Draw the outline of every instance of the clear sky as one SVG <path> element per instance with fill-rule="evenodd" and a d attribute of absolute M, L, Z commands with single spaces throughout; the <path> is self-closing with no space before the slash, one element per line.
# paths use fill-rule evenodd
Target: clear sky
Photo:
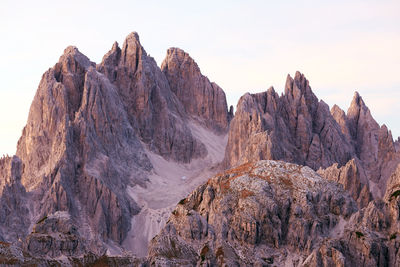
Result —
<path fill-rule="evenodd" d="M 331 106 L 336 103 L 343 109 L 347 110 L 355 90 L 359 92 L 379 123 L 384 123 L 391 129 L 395 138 L 400 135 L 400 53 L 400 1 L 372 1 L 368 0 L 356 1 L 203 1 L 98 1 L 18 1 L 0 0 L 0 155 L 15 153 L 16 144 L 26 122 L 31 102 L 43 73 L 55 64 L 67 45 L 74 45 L 97 64 L 116 40 L 121 44 L 130 32 L 137 31 L 146 50 L 160 65 L 169 47 L 173 46 L 183 48 L 196 60 L 203 73 L 225 90 L 229 104 L 235 105 L 240 96 L 247 92 L 266 91 L 271 85 L 280 93 L 283 89 L 287 74 L 293 75 L 297 69 L 306 75 L 315 94 Z"/>

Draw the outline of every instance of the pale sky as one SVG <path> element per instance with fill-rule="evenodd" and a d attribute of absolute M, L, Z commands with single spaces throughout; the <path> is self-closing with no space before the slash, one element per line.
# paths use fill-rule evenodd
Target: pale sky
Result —
<path fill-rule="evenodd" d="M 306 75 L 315 94 L 331 106 L 336 103 L 346 111 L 356 90 L 360 93 L 376 120 L 381 124 L 385 123 L 392 131 L 394 139 L 400 135 L 400 104 L 400 1 L 341 1 L 172 1 L 16 1 L 0 0 L 0 154 L 14 154 L 17 142 L 27 119 L 29 108 L 42 75 L 46 70 L 54 65 L 68 45 L 74 45 L 94 62 L 99 63 L 114 41 L 121 43 L 130 32 L 137 31 L 145 49 L 160 65 L 166 54 L 167 49 L 172 46 L 182 48 L 194 58 L 204 74 L 223 88 L 229 103 L 235 106 L 240 96 L 247 92 L 262 92 L 272 86 L 280 93 L 283 89 L 287 74 L 293 75 L 297 69 Z"/>

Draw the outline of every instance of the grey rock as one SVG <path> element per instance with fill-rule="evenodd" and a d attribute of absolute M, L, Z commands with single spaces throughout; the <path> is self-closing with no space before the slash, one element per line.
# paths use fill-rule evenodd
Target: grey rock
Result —
<path fill-rule="evenodd" d="M 27 203 L 28 195 L 24 187 L 21 183 L 21 176 L 23 168 L 21 160 L 16 156 L 1 159 L 0 168 L 2 176 L 0 176 L 4 183 L 0 197 L 0 236 L 3 242 L 13 242 L 22 239 L 27 235 L 30 224 L 29 215 L 29 207 Z"/>
<path fill-rule="evenodd" d="M 346 164 L 354 153 L 353 148 L 342 132 L 340 126 L 330 113 L 328 105 L 318 100 L 312 92 L 308 82 L 302 73 L 296 72 L 294 79 L 288 76 L 285 88 L 285 94 L 279 98 L 272 87 L 267 92 L 255 94 L 245 94 L 239 101 L 235 115 L 231 123 L 229 134 L 228 145 L 226 150 L 225 161 L 225 166 L 234 166 L 242 163 L 265 159 L 281 160 L 309 166 L 315 170 L 321 167 L 325 168 L 335 163 L 341 166 Z"/>
<path fill-rule="evenodd" d="M 223 90 L 216 84 L 209 81 L 208 78 L 202 75 L 200 69 L 196 63 L 189 55 L 189 54 L 178 48 L 171 48 L 167 50 L 167 55 L 162 64 L 161 68 L 167 79 L 172 90 L 183 105 L 187 113 L 210 128 L 220 132 L 226 132 L 229 124 L 229 117 L 225 94 Z"/>
<path fill-rule="evenodd" d="M 355 202 L 344 190 L 335 183 L 322 178 L 309 168 L 283 162 L 269 161 L 261 161 L 256 163 L 243 165 L 211 178 L 208 182 L 197 189 L 177 206 L 164 229 L 152 241 L 149 248 L 149 261 L 170 264 L 204 264 L 219 265 L 224 262 L 230 265 L 252 265 L 260 263 L 283 264 L 291 253 L 295 255 L 307 255 L 322 242 L 339 223 L 340 218 L 349 218 L 357 209 Z M 170 242 L 174 242 L 186 250 L 178 250 L 185 255 L 174 252 Z"/>
<path fill-rule="evenodd" d="M 35 204 L 31 211 L 35 218 L 40 218 L 58 211 L 65 211 L 78 220 L 80 224 L 88 225 L 87 231 L 95 231 L 99 235 L 95 238 L 103 241 L 112 240 L 118 243 L 123 240 L 130 227 L 130 219 L 139 209 L 131 198 L 124 193 L 127 185 L 143 182 L 147 171 L 151 170 L 151 165 L 128 119 L 116 89 L 105 76 L 95 70 L 94 65 L 74 47 L 68 47 L 56 65 L 44 74 L 31 107 L 27 124 L 18 143 L 17 154 L 25 165 L 21 180 L 23 185 L 32 193 Z"/>
<path fill-rule="evenodd" d="M 325 178 L 336 182 L 343 185 L 344 189 L 348 191 L 353 198 L 358 204 L 360 208 L 367 206 L 369 202 L 373 199 L 369 187 L 367 178 L 365 172 L 360 163 L 358 159 L 352 159 L 345 165 L 339 168 L 337 163 L 325 169 L 319 169 L 318 174 Z"/>
<path fill-rule="evenodd" d="M 192 159 L 205 156 L 207 153 L 204 145 L 199 141 L 193 137 L 190 130 L 187 126 L 187 116 L 182 105 L 170 88 L 168 81 L 157 65 L 154 59 L 149 56 L 141 45 L 137 33 L 131 33 L 126 39 L 121 50 L 116 43 L 111 50 L 104 57 L 102 63 L 98 65 L 98 70 L 103 73 L 116 87 L 127 112 L 130 123 L 137 131 L 142 141 L 147 144 L 151 150 L 166 158 L 170 158 L 177 161 L 188 162 Z"/>

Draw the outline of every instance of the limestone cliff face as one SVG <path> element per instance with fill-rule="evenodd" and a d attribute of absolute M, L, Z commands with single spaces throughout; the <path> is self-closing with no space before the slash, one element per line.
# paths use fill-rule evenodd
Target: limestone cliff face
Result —
<path fill-rule="evenodd" d="M 341 167 L 336 163 L 329 167 L 325 169 L 319 169 L 318 174 L 325 178 L 336 182 L 343 185 L 344 189 L 348 191 L 353 198 L 357 203 L 360 208 L 366 207 L 373 198 L 370 190 L 369 185 L 366 174 L 359 160 L 352 159 L 345 165 Z"/>
<path fill-rule="evenodd" d="M 245 94 L 239 101 L 236 112 L 230 127 L 228 144 L 225 157 L 225 166 L 234 166 L 238 164 L 261 159 L 271 159 L 282 160 L 308 166 L 314 169 L 321 167 L 325 168 L 335 163 L 344 166 L 354 153 L 353 148 L 342 132 L 340 127 L 330 113 L 328 105 L 318 100 L 312 92 L 308 82 L 304 76 L 298 72 L 293 79 L 288 75 L 285 88 L 285 94 L 279 97 L 272 87 L 267 92 L 255 94 Z"/>
<path fill-rule="evenodd" d="M 337 183 L 323 178 L 307 167 L 276 161 L 261 161 L 242 165 L 215 176 L 179 203 L 169 219 L 166 226 L 157 237 L 152 240 L 148 259 L 150 264 L 163 266 L 176 265 L 241 266 L 360 266 L 398 266 L 400 257 L 398 248 L 399 242 L 399 168 L 391 177 L 388 190 L 384 199 L 370 201 L 363 209 L 358 209 L 356 204 L 346 190 Z M 357 164 L 353 162 L 345 166 L 348 170 Z"/>
<path fill-rule="evenodd" d="M 216 84 L 209 81 L 208 78 L 202 75 L 198 66 L 194 60 L 185 52 L 178 48 L 171 48 L 167 50 L 167 55 L 161 66 L 162 70 L 169 82 L 171 89 L 182 103 L 187 113 L 210 128 L 220 132 L 224 132 L 228 129 L 229 117 L 225 94 L 223 90 Z"/>
<path fill-rule="evenodd" d="M 230 126 L 228 143 L 224 160 L 225 166 L 233 166 L 244 163 L 264 159 L 282 160 L 308 166 L 316 170 L 320 168 L 325 169 L 329 167 L 325 172 L 321 170 L 321 174 L 327 178 L 341 183 L 347 187 L 360 205 L 366 205 L 369 200 L 369 190 L 375 198 L 383 196 L 387 180 L 400 161 L 400 155 L 396 150 L 396 146 L 390 132 L 384 124 L 381 128 L 376 122 L 361 97 L 356 92 L 347 114 L 336 105 L 330 111 L 327 104 L 317 98 L 312 92 L 308 82 L 302 73 L 297 72 L 294 78 L 288 76 L 285 87 L 285 93 L 279 97 L 271 87 L 267 92 L 255 94 L 245 94 L 239 101 L 235 115 Z M 366 177 L 360 180 L 359 173 Z M 357 161 L 357 168 L 353 165 Z M 334 171 L 339 168 L 344 170 Z"/>
<path fill-rule="evenodd" d="M 70 47 L 65 50 L 58 63 L 44 74 L 31 107 L 27 124 L 18 143 L 17 154 L 25 166 L 21 179 L 22 183 L 38 200 L 32 212 L 37 219 L 59 211 L 65 211 L 79 220 L 80 224 L 88 225 L 86 231 L 95 231 L 100 236 L 92 239 L 99 240 L 121 242 L 130 227 L 130 218 L 138 209 L 133 201 L 124 192 L 127 185 L 142 182 L 145 178 L 145 172 L 152 168 L 128 119 L 116 89 L 103 74 L 96 71 L 94 64 L 74 47 Z"/>
<path fill-rule="evenodd" d="M 142 141 L 148 145 L 150 149 L 166 158 L 184 162 L 189 162 L 194 158 L 203 157 L 207 153 L 203 144 L 198 140 L 194 138 L 190 130 L 187 126 L 187 117 L 183 105 L 171 90 L 168 81 L 157 65 L 153 58 L 149 57 L 140 43 L 137 33 L 132 33 L 126 39 L 121 50 L 116 43 L 112 49 L 104 57 L 102 63 L 98 66 L 98 70 L 104 74 L 116 87 L 127 112 L 130 123 L 137 131 Z"/>
<path fill-rule="evenodd" d="M 232 106 L 228 112 L 224 90 L 204 77 L 194 60 L 183 50 L 171 47 L 160 69 L 141 45 L 137 33 L 131 33 L 120 48 L 116 42 L 98 66 L 73 47 L 68 47 L 55 66 L 44 73 L 31 106 L 27 123 L 18 142 L 16 156 L 0 158 L 0 264 L 71 264 L 158 265 L 234 265 L 359 266 L 396 266 L 400 264 L 399 242 L 400 222 L 400 140 L 394 141 L 386 125 L 380 127 L 357 92 L 347 113 L 335 105 L 331 109 L 314 95 L 306 78 L 300 73 L 287 77 L 284 94 L 280 96 L 271 87 L 267 92 L 242 95 L 234 117 Z M 151 242 L 147 259 L 138 259 L 124 254 L 122 246 L 128 235 L 136 235 L 135 227 L 153 233 L 162 224 L 171 204 L 166 209 L 159 203 L 171 199 L 159 197 L 154 208 L 142 199 L 147 193 L 181 195 L 188 190 L 182 183 L 198 186 L 199 180 L 217 172 L 226 140 L 226 132 L 229 137 L 222 166 L 229 169 L 215 176 L 179 202 L 162 231 Z M 146 209 L 151 221 L 136 215 Z M 174 182 L 164 188 L 166 178 Z M 119 255 L 116 259 L 109 255 L 110 251 Z M 144 226 L 138 224 L 149 221 L 153 224 Z"/>
<path fill-rule="evenodd" d="M 356 155 L 361 161 L 369 179 L 377 185 L 376 195 L 382 197 L 384 193 L 387 180 L 393 172 L 400 161 L 399 155 L 396 151 L 392 135 L 385 125 L 379 126 L 373 118 L 367 106 L 357 92 L 356 92 L 347 113 L 347 124 L 355 149 Z"/>
<path fill-rule="evenodd" d="M 149 260 L 156 265 L 196 265 L 207 264 L 213 266 L 225 265 L 230 266 L 244 266 L 273 264 L 279 266 L 285 263 L 299 265 L 304 261 L 307 255 L 323 244 L 325 237 L 329 237 L 340 225 L 342 220 L 348 220 L 357 209 L 356 204 L 346 192 L 335 183 L 322 178 L 309 168 L 283 162 L 269 161 L 261 161 L 254 163 L 249 163 L 227 171 L 212 178 L 186 198 L 181 201 L 173 212 L 166 226 L 150 245 Z M 343 264 L 348 260 L 343 257 Z"/>
<path fill-rule="evenodd" d="M 147 55 L 136 33 L 131 33 L 125 40 L 121 50 L 116 42 L 98 66 L 92 62 L 75 47 L 68 47 L 55 66 L 44 73 L 31 106 L 27 122 L 17 146 L 18 167 L 12 167 L 16 160 L 8 157 L 0 160 L 0 202 L 4 206 L 0 230 L 0 240 L 14 242 L 21 237 L 25 251 L 39 257 L 81 256 L 90 251 L 101 255 L 110 244 L 119 246 L 131 229 L 131 218 L 141 210 L 127 191 L 128 186 L 140 185 L 144 188 L 153 167 L 145 151 L 149 150 L 168 160 L 184 163 L 206 156 L 208 152 L 204 144 L 195 138 L 189 125 L 194 117 L 185 110 L 184 105 L 170 88 L 169 81 L 153 59 Z M 223 109 L 227 117 L 225 94 L 219 87 L 219 101 L 224 104 Z M 208 95 L 202 99 L 211 104 L 214 100 L 214 95 Z M 211 125 L 219 125 L 218 116 L 209 119 Z M 13 229 L 14 216 L 22 217 Z M 227 118 L 225 118 L 223 129 L 227 128 Z M 7 234 L 8 229 L 17 235 Z M 10 182 L 15 175 L 17 182 Z M 18 191 L 19 197 L 12 196 Z M 59 233 L 60 239 L 54 238 Z M 14 229 L 25 229 L 18 232 Z M 18 168 L 18 175 L 14 173 Z"/>
<path fill-rule="evenodd" d="M 5 242 L 12 242 L 16 240 L 24 238 L 28 233 L 30 224 L 29 215 L 29 203 L 27 203 L 28 195 L 21 183 L 21 176 L 23 168 L 23 165 L 21 161 L 18 157 L 14 156 L 15 157 L 7 157 L 0 160 L 0 170 L 3 183 L 0 195 L 0 241 Z"/>

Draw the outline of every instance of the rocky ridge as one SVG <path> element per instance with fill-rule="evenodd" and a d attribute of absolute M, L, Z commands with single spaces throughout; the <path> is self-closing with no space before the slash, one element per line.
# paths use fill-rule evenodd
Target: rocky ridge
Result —
<path fill-rule="evenodd" d="M 348 189 L 350 183 L 354 184 L 351 189 L 356 200 L 360 197 L 366 201 L 358 201 L 360 205 L 368 204 L 369 192 L 376 198 L 382 197 L 385 191 L 385 183 L 400 161 L 400 155 L 397 151 L 391 133 L 384 124 L 381 128 L 373 118 L 369 110 L 356 91 L 347 114 L 336 105 L 330 111 L 328 105 L 314 95 L 308 81 L 302 73 L 296 72 L 294 78 L 287 76 L 284 95 L 279 96 L 272 87 L 266 92 L 255 94 L 245 94 L 239 101 L 235 115 L 230 125 L 228 142 L 224 162 L 227 167 L 249 162 L 265 159 L 281 160 L 307 166 L 319 171 L 326 178 L 340 182 Z M 342 174 L 348 171 L 349 165 L 357 165 L 354 169 L 356 175 Z M 343 171 L 332 171 L 338 167 Z M 358 181 L 352 181 L 352 176 Z"/>
<path fill-rule="evenodd" d="M 194 160 L 207 158 L 209 152 L 203 142 L 195 137 L 188 125 L 195 119 L 186 112 L 178 97 L 171 91 L 168 80 L 152 58 L 148 56 L 140 43 L 137 33 L 131 33 L 126 39 L 121 50 L 116 43 L 98 65 L 92 62 L 75 47 L 67 47 L 55 66 L 44 73 L 31 106 L 27 122 L 17 146 L 17 157 L 0 159 L 0 188 L 2 192 L 0 202 L 4 203 L 1 231 L 1 239 L 6 242 L 14 242 L 21 239 L 23 249 L 35 257 L 80 257 L 90 252 L 100 255 L 104 253 L 119 254 L 125 250 L 121 246 L 131 228 L 132 219 L 141 209 L 127 190 L 131 187 L 140 186 L 145 187 L 154 168 L 148 156 L 151 151 L 168 161 L 186 164 Z M 12 226 L 15 219 L 21 216 L 19 224 Z M 218 133 L 222 135 L 227 131 L 226 127 Z M 8 231 L 19 236 L 10 235 Z M 207 162 L 212 166 L 215 162 Z"/>
<path fill-rule="evenodd" d="M 116 42 L 98 65 L 92 62 L 75 47 L 68 47 L 56 65 L 44 74 L 30 109 L 28 120 L 17 146 L 17 156 L 0 158 L 0 264 L 7 264 L 9 259 L 15 263 L 47 265 L 55 264 L 84 265 L 100 263 L 112 266 L 134 265 L 266 265 L 343 266 L 360 264 L 364 266 L 397 266 L 400 258 L 397 252 L 399 227 L 399 140 L 395 141 L 385 125 L 379 127 L 361 97 L 356 92 L 347 113 L 335 105 L 329 111 L 329 106 L 314 95 L 307 79 L 299 72 L 287 77 L 284 94 L 279 96 L 272 87 L 266 92 L 241 96 L 234 117 L 232 106 L 228 112 L 224 91 L 202 74 L 196 62 L 180 48 L 170 48 L 160 68 L 142 47 L 137 33 L 130 33 L 121 47 Z M 209 180 L 205 185 L 206 178 L 232 167 Z M 189 197 L 184 197 L 198 186 Z M 258 161 L 266 159 L 279 161 Z"/>
<path fill-rule="evenodd" d="M 167 55 L 161 66 L 162 70 L 169 82 L 171 89 L 183 104 L 186 112 L 207 126 L 219 132 L 225 132 L 228 128 L 230 118 L 232 115 L 228 113 L 226 99 L 224 91 L 216 84 L 209 81 L 208 78 L 202 75 L 198 66 L 194 60 L 185 52 L 178 48 L 171 48 L 167 50 Z"/>
<path fill-rule="evenodd" d="M 397 184 L 387 192 L 385 200 L 371 201 L 364 209 L 358 209 L 356 203 L 346 190 L 337 183 L 323 178 L 308 167 L 277 161 L 261 161 L 254 163 L 248 163 L 219 174 L 197 189 L 179 203 L 173 212 L 165 228 L 151 241 L 148 262 L 153 266 L 171 266 L 175 265 L 198 266 L 397 266 L 399 262 L 398 243 L 399 220 L 398 191 L 398 172 L 390 178 L 391 184 Z"/>

